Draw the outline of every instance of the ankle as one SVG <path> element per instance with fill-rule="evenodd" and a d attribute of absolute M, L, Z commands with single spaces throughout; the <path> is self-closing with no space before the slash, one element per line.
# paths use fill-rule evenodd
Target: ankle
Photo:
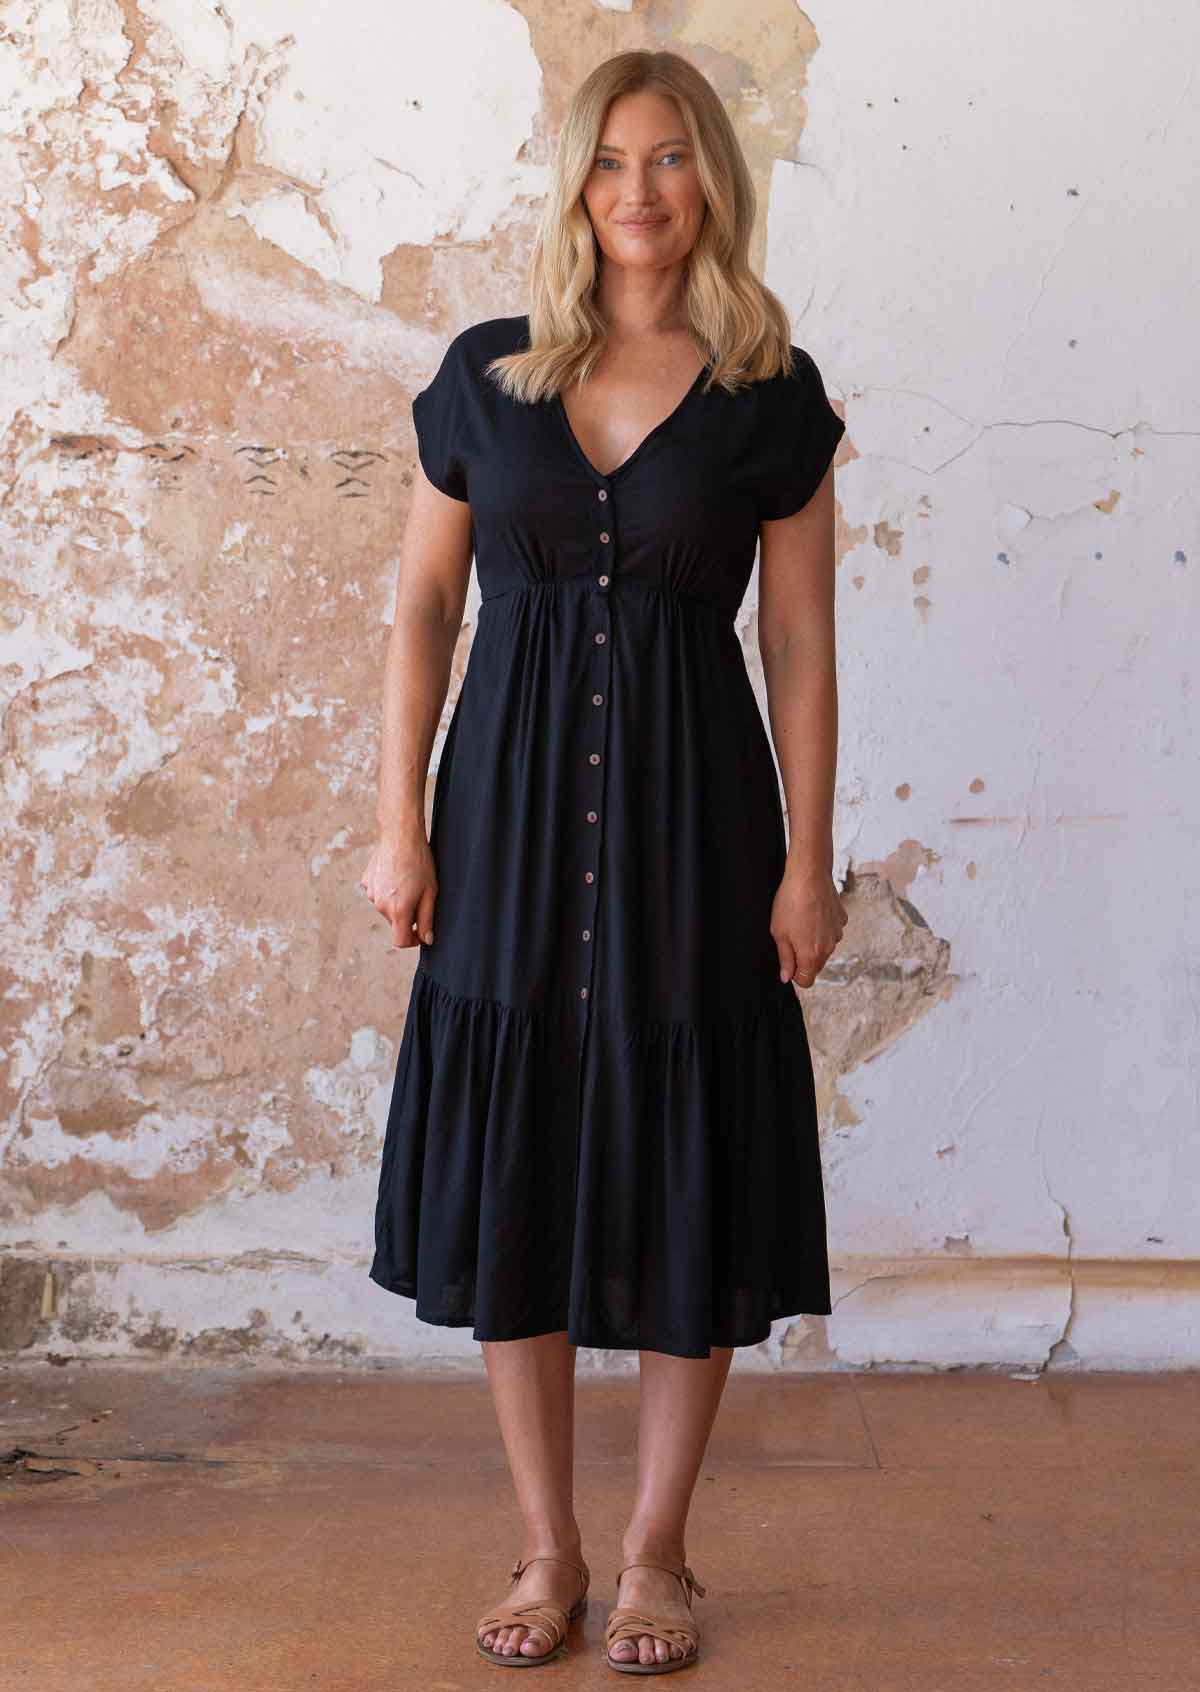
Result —
<path fill-rule="evenodd" d="M 526 1528 L 521 1545 L 521 1560 L 526 1561 L 533 1557 L 552 1556 L 582 1560 L 582 1546 L 580 1530 L 577 1525 L 564 1525 L 558 1528 L 541 1527 L 535 1528 Z"/>
<path fill-rule="evenodd" d="M 682 1539 L 663 1534 L 627 1532 L 622 1542 L 622 1561 L 644 1556 L 669 1566 L 676 1565 L 682 1566 L 686 1560 L 685 1548 Z"/>

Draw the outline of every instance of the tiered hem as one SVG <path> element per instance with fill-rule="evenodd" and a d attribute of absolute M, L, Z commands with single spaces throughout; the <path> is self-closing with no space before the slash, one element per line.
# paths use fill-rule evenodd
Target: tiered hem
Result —
<path fill-rule="evenodd" d="M 822 1185 L 811 1061 L 801 1007 L 792 987 L 780 983 L 742 1020 L 631 1023 L 594 1004 L 584 1019 L 569 1003 L 528 1009 L 455 993 L 418 966 L 401 1043 L 381 1167 L 371 1279 L 390 1292 L 416 1299 L 416 1318 L 436 1326 L 471 1327 L 476 1340 L 515 1339 L 564 1330 L 573 1344 L 706 1358 L 711 1347 L 759 1344 L 779 1317 L 831 1312 Z"/>

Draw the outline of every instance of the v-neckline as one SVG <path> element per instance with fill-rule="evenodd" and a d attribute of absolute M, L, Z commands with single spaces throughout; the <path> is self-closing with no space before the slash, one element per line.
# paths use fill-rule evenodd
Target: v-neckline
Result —
<path fill-rule="evenodd" d="M 554 405 L 570 443 L 582 464 L 593 478 L 607 483 L 630 467 L 651 441 L 676 419 L 698 389 L 711 368 L 711 361 L 706 360 L 690 386 L 672 410 L 647 432 L 628 455 L 612 470 L 603 473 L 595 466 L 584 451 L 571 424 L 560 389 L 553 396 Z"/>

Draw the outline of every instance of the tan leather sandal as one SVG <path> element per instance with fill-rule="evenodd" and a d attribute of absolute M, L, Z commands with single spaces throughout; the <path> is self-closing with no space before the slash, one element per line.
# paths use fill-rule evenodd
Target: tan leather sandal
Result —
<path fill-rule="evenodd" d="M 587 1567 L 565 1558 L 548 1554 L 542 1557 L 532 1557 L 523 1562 L 518 1558 L 511 1572 L 510 1581 L 515 1584 L 529 1563 L 543 1559 L 563 1562 L 576 1569 L 583 1579 L 580 1595 L 569 1610 L 553 1600 L 545 1598 L 525 1599 L 514 1605 L 503 1605 L 481 1618 L 476 1627 L 476 1648 L 483 1657 L 499 1665 L 519 1667 L 536 1666 L 550 1661 L 566 1652 L 565 1638 L 570 1621 L 586 1610 L 590 1572 Z M 536 1655 L 524 1655 L 520 1649 L 507 1654 L 485 1647 L 479 1635 L 511 1626 L 519 1626 L 546 1633 L 551 1642 L 549 1649 Z"/>
<path fill-rule="evenodd" d="M 618 1606 L 611 1611 L 606 1624 L 605 1659 L 610 1667 L 619 1672 L 646 1674 L 669 1672 L 685 1667 L 697 1660 L 699 1636 L 696 1624 L 641 1611 L 631 1606 Z M 669 1657 L 662 1662 L 642 1663 L 635 1658 L 628 1661 L 615 1660 L 611 1655 L 612 1646 L 625 1639 L 635 1640 L 646 1633 L 680 1648 L 684 1654 L 678 1658 Z M 681 1581 L 689 1611 L 692 1607 L 692 1591 L 705 1596 L 706 1589 L 696 1578 L 686 1563 L 676 1566 L 665 1564 L 646 1556 L 633 1556 L 618 1572 L 617 1581 L 627 1568 L 639 1566 L 662 1568 Z"/>

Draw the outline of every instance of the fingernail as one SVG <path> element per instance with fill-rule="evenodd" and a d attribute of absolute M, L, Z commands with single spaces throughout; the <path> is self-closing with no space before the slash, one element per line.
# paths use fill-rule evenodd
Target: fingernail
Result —
<path fill-rule="evenodd" d="M 424 937 L 425 944 L 432 944 L 434 936 L 432 931 L 427 931 Z"/>
<path fill-rule="evenodd" d="M 781 982 L 785 983 L 790 979 L 787 971 L 781 969 L 780 976 Z"/>

